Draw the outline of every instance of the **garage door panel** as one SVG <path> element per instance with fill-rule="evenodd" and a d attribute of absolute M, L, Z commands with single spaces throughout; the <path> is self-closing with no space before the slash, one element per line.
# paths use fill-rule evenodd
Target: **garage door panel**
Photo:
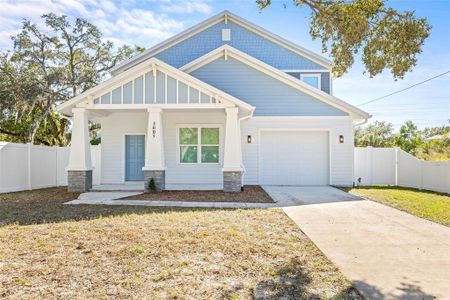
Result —
<path fill-rule="evenodd" d="M 269 131 L 261 133 L 259 169 L 259 178 L 260 184 L 273 185 L 327 185 L 329 180 L 329 158 L 328 133 L 324 131 Z"/>

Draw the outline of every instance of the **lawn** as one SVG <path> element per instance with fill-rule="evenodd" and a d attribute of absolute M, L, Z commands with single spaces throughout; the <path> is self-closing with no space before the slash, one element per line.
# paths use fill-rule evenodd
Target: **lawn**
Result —
<path fill-rule="evenodd" d="M 391 206 L 420 217 L 445 225 L 450 225 L 450 196 L 428 191 L 422 191 L 414 189 L 397 187 L 375 186 L 370 187 L 363 187 L 351 189 L 349 192 L 377 202 Z"/>
<path fill-rule="evenodd" d="M 267 210 L 253 209 L 242 210 L 182 209 L 171 209 L 123 206 L 68 206 L 61 203 L 77 196 L 62 189 L 48 189 L 39 191 L 0 195 L 0 298 L 15 299 L 57 298 L 101 298 L 192 299 L 298 299 L 306 298 L 339 299 L 362 299 L 350 283 L 280 209 Z"/>

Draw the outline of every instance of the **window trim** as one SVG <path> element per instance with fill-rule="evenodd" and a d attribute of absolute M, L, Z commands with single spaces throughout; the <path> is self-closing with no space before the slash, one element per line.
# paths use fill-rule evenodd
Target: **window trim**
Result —
<path fill-rule="evenodd" d="M 313 87 L 314 88 L 319 88 L 317 89 L 321 90 L 321 74 L 319 73 L 301 73 L 300 76 L 300 80 L 304 82 L 304 77 L 316 77 L 318 80 L 318 87 L 315 87 L 311 85 L 309 85 Z M 307 84 L 309 84 L 305 82 Z"/>
<path fill-rule="evenodd" d="M 177 155 L 176 161 L 178 165 L 212 165 L 216 166 L 221 164 L 222 158 L 222 124 L 177 124 L 176 129 L 176 157 Z M 201 148 L 202 144 L 201 143 L 201 128 L 219 128 L 219 142 L 217 145 L 219 148 L 219 155 L 218 162 L 201 162 L 201 154 L 202 153 Z M 180 147 L 185 145 L 180 144 L 180 128 L 195 128 L 198 130 L 197 143 L 195 146 L 198 148 L 197 153 L 197 162 L 191 163 L 185 162 L 181 162 L 180 151 Z M 213 144 L 205 144 L 205 146 L 216 146 L 216 144 L 212 145 Z M 192 146 L 194 144 L 186 144 L 186 146 Z"/>

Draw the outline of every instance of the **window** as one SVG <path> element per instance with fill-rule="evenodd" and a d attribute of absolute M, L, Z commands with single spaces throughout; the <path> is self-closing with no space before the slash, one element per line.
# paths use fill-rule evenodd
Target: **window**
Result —
<path fill-rule="evenodd" d="M 316 88 L 320 89 L 321 83 L 320 78 L 320 74 L 301 74 L 300 77 L 301 80 L 306 83 Z"/>
<path fill-rule="evenodd" d="M 220 130 L 216 127 L 184 127 L 179 129 L 178 135 L 179 149 L 179 163 L 219 163 L 219 139 Z"/>

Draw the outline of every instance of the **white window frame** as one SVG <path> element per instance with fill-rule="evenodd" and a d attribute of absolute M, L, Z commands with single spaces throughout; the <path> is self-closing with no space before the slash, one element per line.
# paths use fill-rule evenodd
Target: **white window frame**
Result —
<path fill-rule="evenodd" d="M 176 126 L 176 141 L 177 149 L 176 153 L 177 157 L 177 163 L 181 165 L 219 165 L 221 161 L 222 157 L 222 147 L 221 143 L 222 135 L 222 124 L 180 124 Z M 201 143 L 201 128 L 215 128 L 219 129 L 219 144 L 206 144 L 203 146 L 218 146 L 219 152 L 218 162 L 202 162 L 201 159 L 202 150 L 201 149 L 202 144 Z M 180 128 L 196 128 L 198 131 L 197 144 L 192 144 L 180 145 Z M 180 151 L 180 146 L 197 146 L 197 162 L 193 163 L 181 162 Z"/>
<path fill-rule="evenodd" d="M 304 82 L 303 78 L 304 79 L 306 77 L 316 77 L 318 80 L 318 87 L 316 88 L 321 89 L 321 74 L 317 73 L 301 73 L 300 76 L 300 80 Z M 305 83 L 309 85 L 309 84 L 305 82 Z M 317 87 L 311 86 L 315 88 Z"/>

